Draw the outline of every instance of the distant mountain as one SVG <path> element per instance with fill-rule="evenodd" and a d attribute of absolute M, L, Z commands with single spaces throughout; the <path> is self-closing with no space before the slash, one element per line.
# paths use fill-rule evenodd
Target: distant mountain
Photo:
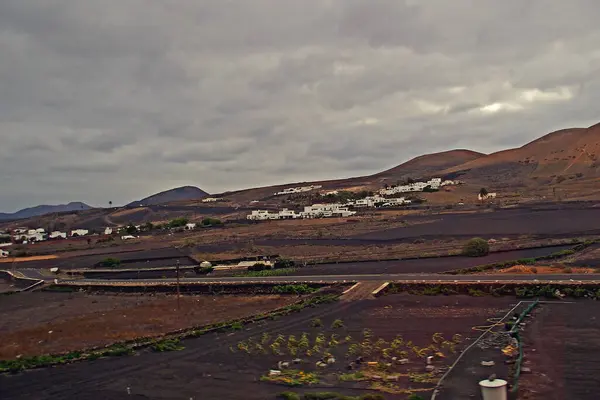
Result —
<path fill-rule="evenodd" d="M 176 188 L 158 193 L 138 201 L 131 202 L 126 206 L 128 207 L 144 205 L 144 206 L 162 204 L 177 201 L 199 199 L 206 197 L 210 194 L 196 187 L 190 186 L 184 186 L 182 187 Z"/>
<path fill-rule="evenodd" d="M 91 209 L 93 207 L 81 202 L 71 202 L 71 203 L 60 205 L 41 205 L 23 209 L 14 213 L 0 213 L 0 220 L 14 220 L 40 216 L 46 214 L 52 213 L 67 212 Z"/>

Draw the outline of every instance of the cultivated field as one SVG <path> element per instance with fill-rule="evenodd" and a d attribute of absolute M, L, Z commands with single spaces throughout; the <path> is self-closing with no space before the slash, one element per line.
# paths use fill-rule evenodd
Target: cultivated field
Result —
<path fill-rule="evenodd" d="M 477 332 L 472 327 L 486 323 L 487 318 L 501 316 L 515 299 L 508 298 L 452 296 L 422 297 L 401 294 L 385 296 L 377 299 L 349 302 L 342 301 L 244 327 L 242 331 L 206 335 L 181 342 L 185 349 L 167 353 L 142 352 L 136 357 L 127 356 L 73 364 L 10 376 L 0 376 L 0 385 L 3 397 L 12 398 L 66 399 L 75 398 L 97 399 L 164 398 L 204 399 L 211 398 L 273 400 L 281 391 L 326 391 L 357 395 L 380 392 L 386 399 L 405 399 L 410 391 L 415 391 L 427 397 L 444 368 Z M 290 362 L 282 377 L 268 378 L 269 369 L 276 368 L 278 361 Z M 435 353 L 435 372 L 426 372 L 424 356 Z M 328 353 L 336 361 L 319 368 L 315 363 Z M 391 357 L 408 358 L 409 364 L 400 364 Z M 360 356 L 365 362 L 347 367 Z M 380 361 L 377 366 L 364 365 L 371 361 Z M 301 359 L 297 365 L 291 361 L 297 358 Z M 288 387 L 297 383 L 304 383 L 297 387 Z"/>
<path fill-rule="evenodd" d="M 152 295 L 91 295 L 79 293 L 32 292 L 0 297 L 0 359 L 12 359 L 20 355 L 25 356 L 65 352 L 110 344 L 118 341 L 162 334 L 184 328 L 211 324 L 216 322 L 240 318 L 274 309 L 295 301 L 295 297 L 269 296 L 182 296 L 178 312 L 176 296 Z"/>

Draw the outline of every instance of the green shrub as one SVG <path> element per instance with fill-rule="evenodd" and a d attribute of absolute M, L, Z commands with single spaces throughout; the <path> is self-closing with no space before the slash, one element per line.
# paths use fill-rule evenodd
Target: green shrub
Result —
<path fill-rule="evenodd" d="M 331 329 L 336 329 L 343 328 L 344 326 L 344 324 L 342 320 L 340 319 L 336 319 L 331 325 Z"/>
<path fill-rule="evenodd" d="M 301 396 L 296 393 L 292 392 L 283 392 L 279 394 L 278 393 L 278 398 L 284 400 L 301 400 Z"/>
<path fill-rule="evenodd" d="M 275 261 L 274 266 L 275 269 L 289 268 L 293 268 L 295 266 L 295 262 L 291 260 L 287 259 L 280 258 Z"/>
<path fill-rule="evenodd" d="M 214 271 L 214 267 L 212 266 L 208 266 L 206 267 L 201 267 L 197 269 L 199 275 L 200 274 L 207 274 Z"/>
<path fill-rule="evenodd" d="M 323 324 L 320 318 L 316 318 L 311 321 L 311 326 L 316 328 L 321 327 L 323 327 Z"/>
<path fill-rule="evenodd" d="M 481 257 L 489 254 L 489 246 L 488 242 L 484 239 L 480 238 L 474 238 L 469 240 L 463 249 L 463 255 L 471 257 Z"/>
<path fill-rule="evenodd" d="M 186 218 L 182 217 L 180 218 L 176 218 L 172 220 L 167 224 L 168 228 L 174 228 L 187 226 L 185 225 L 190 221 Z"/>
<path fill-rule="evenodd" d="M 180 339 L 165 339 L 160 341 L 159 341 L 152 345 L 152 350 L 156 352 L 178 351 L 182 350 L 186 347 L 180 345 Z"/>
<path fill-rule="evenodd" d="M 240 322 L 235 322 L 231 324 L 230 329 L 234 331 L 239 331 L 243 330 L 243 324 Z"/>
<path fill-rule="evenodd" d="M 212 218 L 208 217 L 206 218 L 205 218 L 201 221 L 201 225 L 206 226 L 212 226 L 221 225 L 223 224 L 222 221 L 216 218 Z"/>
<path fill-rule="evenodd" d="M 273 292 L 280 294 L 309 294 L 314 292 L 318 289 L 310 287 L 306 284 L 291 284 L 287 285 L 278 285 L 273 287 Z"/>
<path fill-rule="evenodd" d="M 266 264 L 257 262 L 257 263 L 254 264 L 248 267 L 248 271 L 261 271 L 271 269 L 271 266 Z"/>
<path fill-rule="evenodd" d="M 122 262 L 118 259 L 109 257 L 99 262 L 98 265 L 101 267 L 107 268 L 111 268 L 118 267 L 121 263 Z"/>

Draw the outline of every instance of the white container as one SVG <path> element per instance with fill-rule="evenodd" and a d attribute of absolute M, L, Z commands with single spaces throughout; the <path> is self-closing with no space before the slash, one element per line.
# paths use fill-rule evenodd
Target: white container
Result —
<path fill-rule="evenodd" d="M 486 379 L 479 382 L 481 388 L 482 396 L 483 400 L 507 400 L 507 381 L 501 379 L 497 379 L 491 380 Z"/>

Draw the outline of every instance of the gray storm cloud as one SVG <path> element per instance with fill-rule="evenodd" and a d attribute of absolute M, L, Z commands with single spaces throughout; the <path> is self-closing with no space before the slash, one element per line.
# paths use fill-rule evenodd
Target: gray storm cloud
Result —
<path fill-rule="evenodd" d="M 420 154 L 460 147 L 487 152 L 519 145 L 558 128 L 589 125 L 598 122 L 597 106 L 600 95 L 599 8 L 596 1 L 481 1 L 463 0 L 385 1 L 333 0 L 325 1 L 259 0 L 247 1 L 147 0 L 3 0 L 0 9 L 0 211 L 9 211 L 37 204 L 79 200 L 98 205 L 126 203 L 143 195 L 190 183 L 212 192 L 262 185 L 366 174 L 383 170 Z"/>

